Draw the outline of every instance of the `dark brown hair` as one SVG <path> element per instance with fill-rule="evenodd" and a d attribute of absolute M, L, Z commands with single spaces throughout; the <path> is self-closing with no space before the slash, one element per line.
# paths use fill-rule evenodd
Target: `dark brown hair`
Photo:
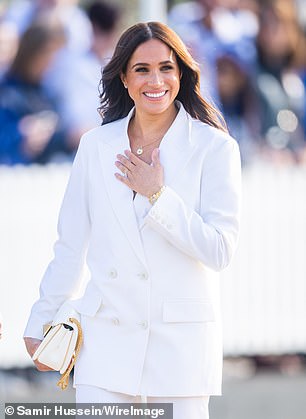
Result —
<path fill-rule="evenodd" d="M 100 97 L 101 104 L 99 111 L 103 119 L 103 124 L 106 124 L 126 116 L 134 105 L 133 101 L 124 87 L 120 76 L 126 72 L 128 61 L 136 49 L 139 45 L 152 39 L 157 39 L 164 43 L 175 53 L 177 61 L 181 74 L 180 88 L 176 99 L 180 101 L 188 113 L 194 118 L 227 132 L 225 121 L 219 111 L 202 97 L 200 91 L 200 72 L 199 67 L 188 51 L 184 43 L 174 31 L 164 24 L 157 22 L 150 22 L 146 23 L 139 23 L 126 30 L 121 36 L 118 42 L 113 55 L 109 63 L 104 68 L 100 85 L 101 90 Z"/>
<path fill-rule="evenodd" d="M 303 67 L 303 63 L 305 60 L 305 36 L 298 19 L 296 4 L 292 1 L 284 0 L 266 0 L 261 4 L 259 16 L 259 32 L 257 38 L 257 49 L 259 61 L 265 64 L 267 60 L 271 60 L 273 65 L 275 60 L 276 59 L 270 57 L 271 53 L 269 48 L 269 44 L 266 43 L 263 35 L 265 28 L 270 28 L 273 21 L 279 22 L 283 26 L 282 30 L 286 37 L 287 41 L 287 48 L 279 59 L 282 59 L 282 65 L 290 67 L 301 66 Z"/>
<path fill-rule="evenodd" d="M 11 75 L 16 75 L 25 80 L 29 80 L 32 66 L 34 65 L 34 60 L 42 54 L 46 49 L 48 45 L 52 43 L 59 48 L 64 45 L 66 38 L 65 30 L 58 19 L 56 15 L 41 15 L 38 19 L 34 21 L 22 36 L 20 42 L 17 53 L 8 72 Z"/>

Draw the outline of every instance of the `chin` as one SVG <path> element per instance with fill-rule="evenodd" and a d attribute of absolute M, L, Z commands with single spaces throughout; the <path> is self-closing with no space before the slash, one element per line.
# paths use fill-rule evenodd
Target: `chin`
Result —
<path fill-rule="evenodd" d="M 154 103 L 146 104 L 146 106 L 142 106 L 138 109 L 142 109 L 145 112 L 153 114 L 160 114 L 166 111 L 173 106 L 174 102 L 175 101 L 168 101 L 165 103 Z"/>

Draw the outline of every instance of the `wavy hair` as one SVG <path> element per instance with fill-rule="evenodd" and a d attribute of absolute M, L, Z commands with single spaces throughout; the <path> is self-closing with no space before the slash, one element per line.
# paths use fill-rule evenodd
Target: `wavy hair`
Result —
<path fill-rule="evenodd" d="M 222 115 L 216 108 L 202 97 L 200 91 L 200 70 L 198 65 L 189 52 L 183 42 L 175 32 L 167 26 L 158 22 L 148 22 L 135 24 L 124 32 L 121 36 L 117 44 L 113 55 L 109 63 L 105 66 L 100 83 L 100 101 L 101 105 L 98 109 L 103 119 L 103 125 L 127 116 L 134 104 L 127 91 L 124 87 L 120 76 L 126 73 L 128 63 L 131 56 L 139 45 L 153 39 L 159 40 L 168 46 L 175 54 L 181 75 L 180 86 L 176 99 L 180 101 L 186 110 L 192 117 L 212 126 L 227 132 L 226 124 Z"/>

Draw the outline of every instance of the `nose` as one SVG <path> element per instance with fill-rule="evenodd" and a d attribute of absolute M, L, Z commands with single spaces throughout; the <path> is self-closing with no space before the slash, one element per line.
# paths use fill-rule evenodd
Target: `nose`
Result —
<path fill-rule="evenodd" d="M 162 85 L 163 83 L 162 77 L 160 73 L 157 71 L 153 71 L 150 76 L 148 83 L 151 86 L 158 87 Z"/>

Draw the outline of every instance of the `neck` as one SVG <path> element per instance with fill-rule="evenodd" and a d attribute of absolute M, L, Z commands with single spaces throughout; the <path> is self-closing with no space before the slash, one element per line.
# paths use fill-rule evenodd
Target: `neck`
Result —
<path fill-rule="evenodd" d="M 155 140 L 161 140 L 173 122 L 177 114 L 177 109 L 173 103 L 173 106 L 166 111 L 161 114 L 143 114 L 136 109 L 134 118 L 130 121 L 129 132 L 132 138 L 133 138 L 143 145 L 145 145 Z"/>

